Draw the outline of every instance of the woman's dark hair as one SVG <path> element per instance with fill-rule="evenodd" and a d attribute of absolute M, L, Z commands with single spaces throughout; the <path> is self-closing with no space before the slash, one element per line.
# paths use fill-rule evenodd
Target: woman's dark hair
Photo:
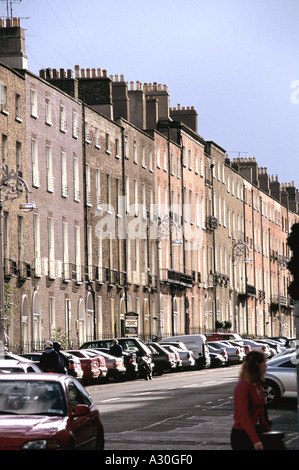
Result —
<path fill-rule="evenodd" d="M 246 356 L 240 372 L 240 378 L 245 379 L 252 383 L 259 382 L 264 379 L 260 376 L 260 370 L 259 365 L 265 361 L 265 356 L 263 352 L 259 351 L 250 351 Z"/>

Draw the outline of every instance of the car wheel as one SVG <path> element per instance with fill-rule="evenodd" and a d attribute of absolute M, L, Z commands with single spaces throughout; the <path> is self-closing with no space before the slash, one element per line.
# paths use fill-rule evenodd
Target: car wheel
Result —
<path fill-rule="evenodd" d="M 268 380 L 267 379 L 263 385 L 263 388 L 265 396 L 265 400 L 267 405 L 271 404 L 278 400 L 280 397 L 280 392 L 279 388 L 275 382 Z"/>

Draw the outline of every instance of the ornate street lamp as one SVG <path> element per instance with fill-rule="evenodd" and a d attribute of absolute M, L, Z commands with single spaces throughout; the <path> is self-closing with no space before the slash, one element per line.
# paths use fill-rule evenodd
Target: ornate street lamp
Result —
<path fill-rule="evenodd" d="M 0 168 L 0 241 L 0 345 L 5 345 L 5 328 L 4 305 L 4 283 L 3 260 L 3 249 L 2 245 L 3 241 L 2 226 L 2 212 L 4 204 L 8 201 L 12 201 L 20 197 L 25 193 L 26 202 L 21 203 L 19 207 L 22 211 L 29 212 L 35 209 L 35 204 L 29 202 L 29 195 L 30 191 L 28 185 L 24 179 L 18 175 L 18 173 L 13 168 L 8 174 L 6 165 L 1 165 Z"/>
<path fill-rule="evenodd" d="M 287 264 L 289 261 L 289 259 L 283 256 L 282 257 L 278 256 L 276 259 L 277 264 L 277 268 L 278 296 L 278 305 L 279 325 L 279 335 L 282 336 L 282 327 L 281 308 L 281 303 L 280 284 L 280 277 L 281 271 L 287 268 Z"/>
<path fill-rule="evenodd" d="M 236 333 L 237 323 L 236 301 L 235 275 L 235 273 L 236 261 L 237 257 L 245 256 L 245 262 L 249 262 L 252 261 L 252 258 L 249 258 L 249 248 L 248 246 L 243 240 L 239 239 L 238 241 L 233 243 L 232 248 L 232 253 L 233 275 L 233 314 L 234 326 L 234 330 Z"/>
<path fill-rule="evenodd" d="M 160 340 L 162 337 L 162 327 L 161 310 L 160 287 L 160 254 L 159 256 L 160 244 L 161 238 L 167 238 L 175 230 L 176 235 L 176 239 L 172 240 L 172 245 L 180 245 L 183 243 L 182 240 L 177 237 L 178 233 L 178 226 L 167 214 L 162 220 L 160 216 L 158 216 L 157 221 L 157 234 L 156 238 L 157 252 L 157 300 L 158 322 L 158 339 Z"/>

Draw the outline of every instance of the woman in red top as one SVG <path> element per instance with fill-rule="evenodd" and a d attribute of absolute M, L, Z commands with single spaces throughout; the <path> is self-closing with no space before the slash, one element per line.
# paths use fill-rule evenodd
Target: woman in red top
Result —
<path fill-rule="evenodd" d="M 246 357 L 241 370 L 239 380 L 235 388 L 234 397 L 234 422 L 231 434 L 231 445 L 234 450 L 263 450 L 263 445 L 258 432 L 258 427 L 264 431 L 269 431 L 270 427 L 265 415 L 265 400 L 263 390 L 261 383 L 266 369 L 266 359 L 264 354 L 258 351 L 251 351 Z"/>

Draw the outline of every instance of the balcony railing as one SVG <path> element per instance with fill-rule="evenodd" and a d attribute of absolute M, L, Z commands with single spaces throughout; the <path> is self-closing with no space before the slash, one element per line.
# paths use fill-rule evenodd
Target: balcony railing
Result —
<path fill-rule="evenodd" d="M 191 288 L 194 284 L 193 280 L 192 273 L 189 274 L 174 270 L 168 269 L 163 269 L 161 270 L 160 271 L 160 281 L 174 285 L 178 287 L 187 288 Z"/>

